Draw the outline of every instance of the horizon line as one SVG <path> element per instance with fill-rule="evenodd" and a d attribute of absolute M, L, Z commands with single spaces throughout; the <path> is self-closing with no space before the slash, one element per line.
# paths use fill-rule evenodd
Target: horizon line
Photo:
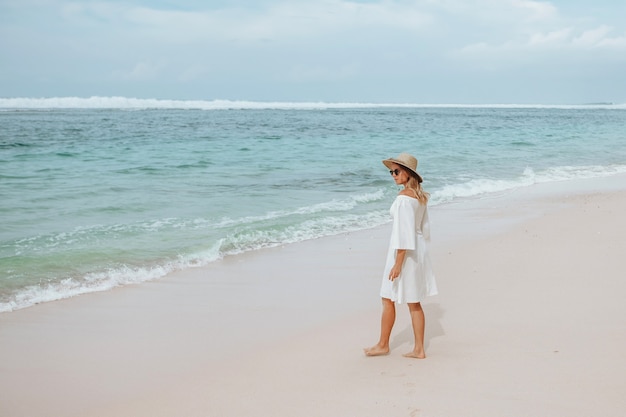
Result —
<path fill-rule="evenodd" d="M 174 99 L 142 98 L 118 96 L 92 96 L 88 97 L 70 96 L 60 96 L 56 97 L 22 97 L 0 98 L 0 108 L 5 109 L 158 109 L 192 109 L 209 110 L 232 109 L 321 109 L 376 108 L 564 108 L 599 108 L 626 109 L 626 103 L 604 102 L 575 103 L 557 104 L 551 103 L 547 104 L 535 103 L 531 104 L 515 103 L 424 103 L 400 102 L 396 103 L 380 102 L 322 101 L 264 101 L 220 99 Z"/>

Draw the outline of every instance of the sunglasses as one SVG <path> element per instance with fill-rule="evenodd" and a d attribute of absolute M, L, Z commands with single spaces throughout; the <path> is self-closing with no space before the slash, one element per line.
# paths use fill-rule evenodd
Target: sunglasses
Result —
<path fill-rule="evenodd" d="M 394 176 L 400 175 L 398 174 L 402 171 L 399 169 L 393 169 L 395 170 L 390 170 L 389 172 L 392 176 L 396 175 Z"/>

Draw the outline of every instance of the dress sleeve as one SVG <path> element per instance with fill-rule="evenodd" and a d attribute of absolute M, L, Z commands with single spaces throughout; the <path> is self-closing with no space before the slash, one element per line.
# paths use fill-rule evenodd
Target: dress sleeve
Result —
<path fill-rule="evenodd" d="M 393 250 L 399 249 L 414 250 L 416 249 L 416 232 L 415 215 L 413 207 L 409 202 L 403 199 L 399 199 L 396 208 L 393 225 L 392 238 L 390 243 Z"/>
<path fill-rule="evenodd" d="M 429 219 L 428 208 L 426 207 L 423 215 L 421 228 L 423 237 L 426 241 L 430 241 L 430 226 Z"/>

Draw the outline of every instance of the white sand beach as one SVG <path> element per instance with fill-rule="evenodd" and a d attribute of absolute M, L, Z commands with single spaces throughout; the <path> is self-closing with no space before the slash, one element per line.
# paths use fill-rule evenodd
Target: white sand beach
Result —
<path fill-rule="evenodd" d="M 231 257 L 202 268 L 188 270 L 148 283 L 47 303 L 0 315 L 0 417 L 131 417 L 292 416 L 393 417 L 397 416 L 484 417 L 590 417 L 622 417 L 626 409 L 626 304 L 622 301 L 626 288 L 626 177 L 620 177 L 532 186 L 509 194 L 431 208 L 431 252 L 440 294 L 425 301 L 427 359 L 407 359 L 401 355 L 411 349 L 412 336 L 406 306 L 400 306 L 389 356 L 366 358 L 361 349 L 377 342 L 380 316 L 379 287 L 389 232 L 386 227 L 316 240 Z"/>

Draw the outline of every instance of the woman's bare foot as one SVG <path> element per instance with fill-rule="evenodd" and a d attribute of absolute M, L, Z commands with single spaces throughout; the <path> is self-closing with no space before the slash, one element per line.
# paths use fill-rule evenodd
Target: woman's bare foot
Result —
<path fill-rule="evenodd" d="M 389 347 L 382 347 L 378 345 L 368 348 L 364 348 L 364 352 L 366 356 L 378 356 L 387 355 L 389 352 Z"/>
<path fill-rule="evenodd" d="M 424 352 L 412 351 L 410 352 L 405 354 L 402 356 L 409 358 L 422 359 L 426 358 L 426 356 Z"/>

